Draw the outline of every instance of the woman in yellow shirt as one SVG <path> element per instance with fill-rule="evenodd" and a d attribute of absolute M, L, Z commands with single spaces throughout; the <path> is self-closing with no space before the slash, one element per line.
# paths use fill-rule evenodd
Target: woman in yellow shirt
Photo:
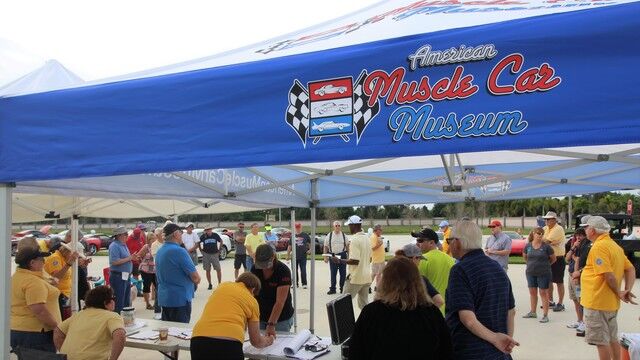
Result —
<path fill-rule="evenodd" d="M 274 340 L 274 336 L 262 336 L 259 331 L 259 307 L 255 296 L 259 293 L 261 285 L 260 281 L 253 273 L 245 272 L 239 276 L 236 282 L 226 282 L 220 285 L 210 297 L 200 318 L 193 329 L 190 348 L 192 360 L 199 360 L 210 359 L 212 355 L 220 359 L 244 359 L 243 344 L 247 327 L 251 344 L 255 347 L 262 348 L 271 345 Z"/>
<path fill-rule="evenodd" d="M 121 316 L 113 311 L 115 307 L 115 299 L 112 288 L 105 286 L 99 286 L 87 292 L 85 300 L 86 308 L 67 319 L 55 329 L 53 339 L 56 347 L 71 360 L 113 360 L 118 359 L 124 347 L 126 335 L 125 336 L 124 322 Z"/>
<path fill-rule="evenodd" d="M 56 287 L 51 285 L 43 270 L 44 266 L 44 257 L 49 256 L 49 253 L 40 252 L 37 246 L 23 246 L 19 243 L 15 261 L 19 265 L 11 279 L 11 312 L 10 339 L 11 347 L 15 352 L 17 348 L 27 348 L 55 352 L 53 340 L 53 329 L 62 321 L 58 305 L 58 299 L 60 292 Z"/>

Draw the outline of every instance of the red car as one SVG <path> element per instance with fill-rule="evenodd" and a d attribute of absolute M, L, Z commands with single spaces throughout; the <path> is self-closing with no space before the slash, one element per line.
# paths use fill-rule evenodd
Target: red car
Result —
<path fill-rule="evenodd" d="M 528 241 L 526 237 L 524 237 L 516 232 L 512 231 L 503 231 L 506 235 L 510 237 L 512 241 L 511 248 L 511 254 L 509 255 L 520 255 L 520 257 L 523 253 L 524 248 L 527 242 Z"/>

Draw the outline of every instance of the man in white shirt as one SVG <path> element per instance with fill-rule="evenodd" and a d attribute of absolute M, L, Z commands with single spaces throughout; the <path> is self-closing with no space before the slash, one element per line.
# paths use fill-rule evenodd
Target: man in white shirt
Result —
<path fill-rule="evenodd" d="M 324 254 L 330 254 L 338 257 L 342 259 L 347 259 L 348 243 L 346 236 L 341 229 L 341 222 L 337 221 L 333 221 L 333 230 L 324 238 Z M 346 264 L 341 263 L 331 262 L 330 264 L 331 277 L 330 281 L 331 285 L 327 295 L 336 294 L 336 282 L 337 274 L 340 273 L 340 282 L 339 280 L 340 293 L 342 293 L 346 277 Z M 326 255 L 324 258 L 325 264 L 330 259 Z"/>
<path fill-rule="evenodd" d="M 200 241 L 199 237 L 193 232 L 194 226 L 193 222 L 186 225 L 186 231 L 182 235 L 182 241 L 184 246 L 192 260 L 194 265 L 197 266 L 198 264 L 198 259 L 197 252 L 198 244 Z"/>
<path fill-rule="evenodd" d="M 362 219 L 356 215 L 352 215 L 344 225 L 349 226 L 351 234 L 349 248 L 349 258 L 345 260 L 337 257 L 332 257 L 332 261 L 336 263 L 343 263 L 348 265 L 348 275 L 345 284 L 345 291 L 350 294 L 353 298 L 357 297 L 359 309 L 361 309 L 368 304 L 368 294 L 371 283 L 371 250 L 370 239 L 367 233 L 362 231 Z"/>

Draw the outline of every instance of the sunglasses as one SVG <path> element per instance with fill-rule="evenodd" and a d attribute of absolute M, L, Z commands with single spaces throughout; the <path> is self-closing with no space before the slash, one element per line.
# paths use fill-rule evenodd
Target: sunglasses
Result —
<path fill-rule="evenodd" d="M 333 225 L 336 227 L 341 227 L 341 225 Z"/>
<path fill-rule="evenodd" d="M 416 240 L 417 243 L 422 243 L 426 241 L 426 239 L 418 238 Z"/>

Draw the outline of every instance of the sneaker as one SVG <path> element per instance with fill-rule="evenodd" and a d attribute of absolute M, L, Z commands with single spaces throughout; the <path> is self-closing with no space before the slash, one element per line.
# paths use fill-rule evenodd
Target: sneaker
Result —
<path fill-rule="evenodd" d="M 328 295 L 336 294 L 336 291 L 334 290 L 330 290 L 327 292 L 327 296 Z"/>
<path fill-rule="evenodd" d="M 213 286 L 212 288 L 212 284 L 209 284 L 208 286 L 208 290 L 212 290 Z"/>
<path fill-rule="evenodd" d="M 549 308 L 554 308 L 556 305 L 556 303 L 552 301 L 549 301 Z M 540 308 L 542 309 L 543 307 L 541 304 Z"/>
<path fill-rule="evenodd" d="M 530 312 L 528 313 L 521 317 L 526 318 L 537 318 L 537 314 L 534 312 Z"/>
<path fill-rule="evenodd" d="M 307 285 L 306 284 L 302 286 L 303 289 L 307 289 Z"/>
<path fill-rule="evenodd" d="M 557 303 L 559 304 L 557 304 L 553 307 L 553 311 L 556 312 L 560 312 L 565 310 L 565 308 L 563 304 Z"/>
<path fill-rule="evenodd" d="M 161 313 L 155 313 L 153 317 L 156 320 L 161 320 L 162 316 L 161 317 Z"/>
<path fill-rule="evenodd" d="M 586 331 L 586 327 L 584 323 L 582 322 L 581 321 L 576 329 L 577 332 L 581 332 L 584 333 Z"/>
<path fill-rule="evenodd" d="M 579 322 L 574 322 L 576 323 L 568 324 L 566 326 L 567 328 L 574 329 L 578 328 L 580 324 Z"/>
<path fill-rule="evenodd" d="M 544 317 L 540 319 L 539 322 L 542 323 L 548 323 L 549 321 L 549 320 L 548 316 L 542 316 Z"/>

